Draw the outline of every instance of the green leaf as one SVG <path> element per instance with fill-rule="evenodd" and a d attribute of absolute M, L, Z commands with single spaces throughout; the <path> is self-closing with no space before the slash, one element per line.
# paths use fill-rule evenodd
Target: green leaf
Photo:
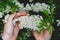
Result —
<path fill-rule="evenodd" d="M 49 28 L 50 35 L 51 33 L 52 35 L 52 33 L 54 29 L 51 25 Z"/>
<path fill-rule="evenodd" d="M 51 9 L 52 16 L 53 15 L 55 10 L 55 6 L 52 6 Z"/>
<path fill-rule="evenodd" d="M 48 16 L 48 10 L 44 9 L 46 10 L 43 10 L 43 13 Z"/>
<path fill-rule="evenodd" d="M 52 4 L 54 0 L 49 0 L 48 3 Z"/>

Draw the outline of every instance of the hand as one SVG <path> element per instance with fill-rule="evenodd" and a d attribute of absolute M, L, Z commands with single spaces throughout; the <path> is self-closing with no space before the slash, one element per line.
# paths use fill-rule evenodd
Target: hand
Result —
<path fill-rule="evenodd" d="M 15 34 L 12 36 L 11 40 L 16 40 L 17 37 L 18 36 L 18 32 L 19 32 L 19 26 L 18 25 L 20 24 L 17 21 L 15 27 L 14 27 L 14 33 L 13 34 Z M 26 14 L 25 16 L 29 16 L 30 14 Z M 16 15 L 15 17 L 17 17 Z M 23 15 L 24 16 L 24 15 Z"/>
<path fill-rule="evenodd" d="M 10 40 L 11 36 L 12 38 L 13 32 L 13 30 L 14 26 L 13 28 L 14 24 L 13 26 L 12 21 L 14 17 L 16 14 L 12 14 L 12 16 L 11 14 L 7 22 L 4 26 L 4 31 L 2 37 L 3 40 Z"/>
<path fill-rule="evenodd" d="M 10 40 L 16 40 L 16 39 L 18 35 L 19 29 L 19 25 L 18 27 L 19 23 L 17 22 L 14 28 L 13 36 L 12 36 Z"/>
<path fill-rule="evenodd" d="M 43 31 L 45 32 L 41 32 L 39 35 L 38 31 L 33 31 L 33 34 L 36 40 L 50 40 L 51 36 L 52 35 L 50 35 L 48 30 Z"/>
<path fill-rule="evenodd" d="M 4 26 L 4 31 L 2 37 L 3 40 L 11 40 L 15 37 L 17 37 L 18 32 L 19 32 L 18 24 L 17 23 L 15 27 L 12 23 L 12 21 L 13 19 L 18 17 L 21 16 L 27 16 L 25 15 L 29 16 L 30 15 L 25 12 L 21 12 L 19 13 L 15 13 L 11 15 L 10 16 L 7 22 Z M 16 35 L 15 35 L 15 34 L 16 34 Z"/>

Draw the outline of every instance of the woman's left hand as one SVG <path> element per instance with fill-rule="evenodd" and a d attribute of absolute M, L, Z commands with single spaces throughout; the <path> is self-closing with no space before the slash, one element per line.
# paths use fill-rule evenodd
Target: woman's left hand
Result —
<path fill-rule="evenodd" d="M 3 40 L 13 40 L 15 37 L 15 40 L 19 31 L 18 24 L 18 22 L 15 26 L 12 24 L 12 20 L 15 18 L 22 16 L 28 16 L 30 15 L 25 12 L 21 12 L 19 13 L 15 13 L 11 15 L 10 16 L 8 19 L 7 23 L 4 25 L 4 31 L 2 37 Z"/>

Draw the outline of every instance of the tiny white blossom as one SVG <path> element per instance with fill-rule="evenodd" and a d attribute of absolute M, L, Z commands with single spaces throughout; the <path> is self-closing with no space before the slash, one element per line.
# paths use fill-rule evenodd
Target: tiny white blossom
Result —
<path fill-rule="evenodd" d="M 59 22 L 60 20 L 56 20 L 56 22 Z"/>
<path fill-rule="evenodd" d="M 6 13 L 9 13 L 11 11 L 7 9 L 3 11 Z"/>
<path fill-rule="evenodd" d="M 45 8 L 46 8 L 48 7 L 49 6 L 44 3 L 41 3 L 41 5 Z"/>
<path fill-rule="evenodd" d="M 37 6 L 42 5 L 38 2 L 34 5 Z"/>
<path fill-rule="evenodd" d="M 58 21 L 57 26 L 60 26 L 60 22 L 59 23 Z"/>
<path fill-rule="evenodd" d="M 40 16 L 40 19 L 43 20 L 43 18 L 44 17 Z"/>
<path fill-rule="evenodd" d="M 29 0 L 29 2 L 32 2 L 34 0 Z"/>
<path fill-rule="evenodd" d="M 56 20 L 57 24 L 57 26 L 60 26 L 60 20 Z"/>
<path fill-rule="evenodd" d="M 39 10 L 39 11 L 43 11 L 43 7 L 40 5 L 38 6 Z"/>
<path fill-rule="evenodd" d="M 5 13 L 9 13 L 11 10 L 10 11 L 11 7 L 10 6 L 6 6 L 6 9 L 4 11 Z"/>
<path fill-rule="evenodd" d="M 2 21 L 5 23 L 6 23 L 10 15 L 8 13 Z"/>
<path fill-rule="evenodd" d="M 23 8 L 24 6 L 23 2 L 22 4 L 19 2 L 17 2 L 14 4 L 19 6 L 17 7 Z"/>
<path fill-rule="evenodd" d="M 39 12 L 39 8 L 34 6 L 33 9 L 34 12 Z"/>
<path fill-rule="evenodd" d="M 32 10 L 32 9 L 29 4 L 26 4 L 26 8 L 25 6 L 26 10 Z"/>
<path fill-rule="evenodd" d="M 31 5 L 32 8 L 34 5 L 33 3 L 29 5 Z"/>
<path fill-rule="evenodd" d="M 11 7 L 7 5 L 6 8 L 7 9 L 11 9 Z"/>

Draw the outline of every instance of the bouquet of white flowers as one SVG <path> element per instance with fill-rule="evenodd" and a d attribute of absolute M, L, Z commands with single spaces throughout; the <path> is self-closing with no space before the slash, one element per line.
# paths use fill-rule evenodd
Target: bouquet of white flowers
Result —
<path fill-rule="evenodd" d="M 17 2 L 19 1 L 17 0 L 5 0 L 7 1 L 3 0 L 0 0 L 0 24 L 2 24 L 2 25 L 7 22 L 8 17 L 9 19 L 10 13 L 9 15 L 10 12 L 13 13 L 17 11 L 20 12 L 28 12 L 32 11 L 37 13 L 40 14 L 42 14 L 39 12 L 42 12 L 43 16 L 41 15 L 37 15 L 25 16 L 19 17 L 13 20 L 12 22 L 15 26 L 16 21 L 19 21 L 20 25 L 19 23 L 20 30 L 21 29 L 27 28 L 27 31 L 29 27 L 30 31 L 33 30 L 38 30 L 39 33 L 43 32 L 45 29 L 48 29 L 51 34 L 52 34 L 54 27 L 53 29 L 54 19 L 55 15 L 54 17 L 55 12 L 54 14 L 55 9 L 55 5 L 54 4 L 50 5 L 49 5 L 45 3 L 40 3 L 38 2 L 34 4 L 33 3 L 29 4 L 26 4 L 26 6 L 24 6 L 24 3 Z M 32 0 L 30 0 L 30 1 L 31 1 Z M 34 13 L 33 12 L 33 14 L 34 14 Z M 49 24 L 49 25 L 48 26 L 48 24 Z M 24 32 L 23 31 L 23 33 L 24 33 Z M 23 36 L 24 36 L 24 35 L 23 34 Z"/>
<path fill-rule="evenodd" d="M 38 30 L 38 26 L 41 24 L 38 24 L 42 21 L 40 20 L 43 20 L 43 17 L 38 15 L 33 15 L 29 16 L 24 16 L 17 18 L 12 21 L 13 24 L 15 25 L 18 20 L 20 24 L 19 25 L 20 29 L 27 28 L 33 29 L 34 30 Z M 9 13 L 7 16 L 6 14 L 4 21 L 3 19 L 4 23 L 6 23 L 8 18 L 9 18 Z M 45 27 L 44 27 L 45 29 L 47 28 Z"/>

